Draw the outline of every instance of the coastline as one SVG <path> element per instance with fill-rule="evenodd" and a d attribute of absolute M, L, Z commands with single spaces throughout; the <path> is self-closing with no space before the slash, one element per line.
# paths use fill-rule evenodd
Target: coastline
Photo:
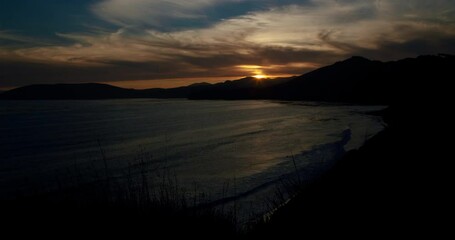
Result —
<path fill-rule="evenodd" d="M 293 236 L 293 234 L 319 235 L 335 231 L 341 234 L 360 234 L 366 232 L 386 235 L 396 231 L 403 233 L 410 230 L 402 226 L 403 220 L 413 226 L 430 225 L 428 215 L 421 216 L 422 211 L 427 211 L 430 203 L 425 203 L 420 194 L 423 185 L 419 178 L 420 172 L 424 167 L 421 162 L 415 161 L 423 152 L 411 152 L 422 140 L 416 137 L 415 126 L 421 124 L 422 120 L 410 122 L 415 114 L 407 115 L 393 107 L 372 114 L 383 116 L 387 128 L 371 138 L 360 149 L 348 151 L 345 156 L 331 164 L 330 169 L 308 184 L 298 184 L 296 193 L 286 204 L 282 205 L 265 221 L 249 225 L 246 230 L 238 230 L 238 216 L 230 209 L 217 210 L 213 208 L 203 209 L 196 209 L 183 205 L 181 210 L 170 202 L 177 199 L 182 204 L 190 199 L 183 198 L 171 190 L 175 188 L 171 183 L 165 191 L 171 191 L 171 198 L 158 203 L 149 199 L 141 199 L 141 187 L 133 198 L 118 202 L 105 201 L 102 188 L 89 189 L 85 191 L 62 195 L 63 199 L 69 203 L 53 206 L 53 196 L 40 196 L 21 202 L 2 202 L 2 209 L 7 210 L 5 215 L 11 220 L 9 224 L 17 223 L 16 229 L 27 228 L 41 228 L 51 223 L 66 231 L 78 228 L 85 232 L 99 219 L 104 222 L 98 223 L 103 227 L 96 232 L 111 231 L 107 235 L 115 235 L 119 232 L 135 230 L 138 234 L 143 233 L 151 226 L 159 232 L 171 232 L 176 229 L 184 229 L 195 236 L 203 232 L 208 235 L 226 233 L 224 237 L 231 239 L 241 237 L 248 238 Z M 90 205 L 82 205 L 71 200 L 73 196 L 92 196 L 102 196 Z M 208 225 L 212 227 L 213 232 L 205 230 Z M 123 226 L 125 219 L 134 219 Z M 415 213 L 416 205 L 423 210 Z M 136 229 L 135 223 L 144 228 Z M 43 220 L 51 217 L 50 223 Z M 111 226 L 119 226 L 113 231 Z"/>
<path fill-rule="evenodd" d="M 115 181 L 112 177 L 113 173 L 107 169 L 101 168 L 99 172 L 100 178 L 97 180 L 98 186 L 83 183 L 80 179 L 76 179 L 77 185 L 62 192 L 59 182 L 57 191 L 41 194 L 34 192 L 31 193 L 32 196 L 18 196 L 18 201 L 2 201 L 2 209 L 5 209 L 8 214 L 13 215 L 18 214 L 27 218 L 41 215 L 72 222 L 79 218 L 79 212 L 84 213 L 88 217 L 105 218 L 97 213 L 87 213 L 98 209 L 99 208 L 111 213 L 101 213 L 107 216 L 115 215 L 116 213 L 129 215 L 131 213 L 125 213 L 125 208 L 133 211 L 131 215 L 135 216 L 144 207 L 142 201 L 149 205 L 144 208 L 153 208 L 152 213 L 141 213 L 139 218 L 148 217 L 155 215 L 154 211 L 161 206 L 147 198 L 144 199 L 143 187 L 148 184 L 141 183 L 142 169 L 137 169 L 141 173 L 137 179 L 129 179 L 139 182 L 139 186 L 133 186 L 127 185 L 126 188 L 112 191 L 106 189 L 116 188 Z M 301 184 L 302 179 L 305 184 L 312 181 L 307 179 L 320 175 L 327 169 L 334 164 L 335 159 L 328 159 L 324 154 L 332 156 L 331 154 L 338 155 L 344 153 L 344 146 L 352 136 L 350 130 L 345 130 L 341 136 L 339 141 L 316 146 L 314 149 L 302 152 L 294 156 L 298 162 L 302 162 L 306 163 L 302 158 L 311 158 L 320 159 L 325 163 L 320 166 L 316 163 L 307 167 L 310 168 L 297 174 L 294 170 L 295 162 L 293 166 L 291 159 L 281 166 L 291 170 L 289 173 L 280 180 L 284 182 L 285 187 L 293 187 L 297 181 Z M 164 188 L 159 190 L 171 195 L 165 202 L 173 202 L 185 201 L 190 203 L 183 207 L 184 212 L 193 212 L 201 210 L 207 211 L 201 208 L 196 209 L 191 206 L 192 198 L 186 198 L 175 191 L 179 187 L 173 183 L 174 179 L 165 179 L 172 182 Z M 225 199 L 218 204 L 212 204 L 208 201 L 206 205 L 210 212 L 216 207 L 212 205 L 222 205 L 222 209 L 227 205 L 226 201 L 229 201 L 230 205 L 234 205 L 234 209 L 239 207 L 238 197 L 248 197 L 252 192 L 248 191 L 243 194 L 238 192 L 239 196 L 234 199 Z M 234 218 L 232 215 L 232 209 L 228 209 L 227 211 L 221 214 L 215 210 L 217 218 L 226 219 Z M 238 212 L 234 214 L 236 219 L 234 225 L 238 226 L 241 218 Z M 270 199 L 275 198 L 274 189 L 270 188 Z M 175 209 L 171 209 L 168 214 L 180 216 L 181 213 L 175 214 Z M 121 199 L 121 202 L 112 202 L 110 198 Z M 182 219 L 187 217 L 184 213 L 184 217 L 177 217 L 177 219 Z M 104 153 L 102 158 L 99 163 L 101 164 L 104 159 Z M 271 184 L 266 183 L 266 189 Z M 164 218 L 170 217 L 164 213 Z M 152 222 L 160 220 L 153 218 Z M 106 169 L 109 173 L 103 174 Z M 264 201 L 270 200 L 264 197 Z M 74 220 L 70 219 L 74 216 L 76 216 Z M 56 182 L 62 181 L 57 178 Z M 139 200 L 140 206 L 136 205 Z M 261 185 L 259 191 L 263 190 Z M 133 194 L 129 194 L 132 189 Z M 162 209 L 167 209 L 167 205 Z M 24 206 L 26 210 L 21 210 Z M 65 216 L 60 216 L 63 212 Z M 110 218 L 106 222 L 110 223 Z M 248 203 L 244 206 L 249 207 Z M 284 192 L 289 189 L 283 189 Z M 218 216 L 225 214 L 227 216 Z M 77 200 L 81 200 L 80 204 Z M 298 174 L 300 178 L 296 177 Z"/>
<path fill-rule="evenodd" d="M 254 239 L 268 237 L 289 237 L 297 235 L 324 237 L 329 237 L 334 235 L 356 237 L 425 236 L 443 236 L 444 232 L 450 231 L 449 225 L 439 218 L 437 209 L 447 209 L 440 196 L 445 194 L 439 190 L 448 184 L 440 181 L 442 170 L 439 166 L 427 165 L 428 156 L 433 148 L 414 150 L 424 145 L 422 139 L 429 139 L 433 133 L 429 132 L 416 132 L 415 127 L 428 120 L 429 116 L 419 120 L 411 122 L 418 112 L 411 108 L 401 111 L 395 105 L 374 114 L 383 116 L 388 126 L 381 132 L 370 139 L 359 149 L 350 151 L 336 163 L 334 167 L 311 184 L 300 189 L 288 203 L 280 208 L 271 216 L 269 220 L 258 223 L 247 236 Z M 435 168 L 439 171 L 428 171 Z"/>

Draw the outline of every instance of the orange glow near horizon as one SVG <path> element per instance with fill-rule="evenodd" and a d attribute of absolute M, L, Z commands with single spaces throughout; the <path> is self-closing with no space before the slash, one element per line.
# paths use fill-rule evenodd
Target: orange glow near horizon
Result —
<path fill-rule="evenodd" d="M 124 88 L 137 89 L 164 88 L 171 88 L 187 86 L 192 84 L 205 82 L 211 84 L 223 82 L 229 80 L 237 80 L 248 76 L 235 76 L 233 77 L 219 77 L 185 78 L 164 79 L 144 80 L 131 80 L 125 81 L 105 82 L 101 82 L 103 83 L 115 86 Z M 254 77 L 256 80 L 261 81 L 269 79 L 284 77 L 289 77 L 294 76 L 290 74 L 274 75 L 256 74 L 249 77 Z"/>
<path fill-rule="evenodd" d="M 258 80 L 260 80 L 264 79 L 269 78 L 267 75 L 259 74 L 252 76 Z"/>
<path fill-rule="evenodd" d="M 192 84 L 199 83 L 208 83 L 212 84 L 224 82 L 230 80 L 238 80 L 249 76 L 242 75 L 244 76 L 222 77 L 212 77 L 190 78 L 159 79 L 139 80 L 110 81 L 104 82 L 98 82 L 101 83 L 106 84 L 123 88 L 132 89 L 139 89 L 162 88 L 171 88 L 187 86 Z M 257 74 L 252 76 L 251 75 L 248 77 L 254 77 L 256 80 L 261 81 L 277 78 L 295 76 L 290 74 L 270 75 Z M 0 88 L 0 92 L 5 91 L 11 90 L 23 86 L 12 86 L 10 87 L 4 87 Z M 71 84 L 84 83 L 94 83 L 92 82 L 74 82 Z M 50 83 L 48 84 L 63 83 L 61 82 L 56 82 L 54 83 Z"/>
<path fill-rule="evenodd" d="M 266 74 L 265 74 L 263 70 L 265 67 L 257 65 L 238 65 L 240 66 L 236 66 L 249 73 L 249 75 L 253 77 L 258 80 L 262 80 L 268 78 L 270 78 L 271 77 Z"/>
<path fill-rule="evenodd" d="M 124 88 L 138 89 L 161 88 L 172 88 L 186 86 L 197 83 L 202 83 L 204 82 L 214 84 L 212 83 L 216 83 L 223 82 L 227 80 L 234 80 L 239 79 L 244 77 L 242 76 L 235 76 L 231 77 L 212 77 L 190 78 L 179 78 L 167 79 L 133 80 L 123 81 L 107 82 L 103 82 L 103 83 Z"/>

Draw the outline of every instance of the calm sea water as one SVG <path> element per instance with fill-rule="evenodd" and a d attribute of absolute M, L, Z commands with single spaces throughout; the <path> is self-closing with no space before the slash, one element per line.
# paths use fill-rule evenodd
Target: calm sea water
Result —
<path fill-rule="evenodd" d="M 379 118 L 364 113 L 369 111 L 380 110 L 382 106 L 334 106 L 311 103 L 274 102 L 270 101 L 205 101 L 136 99 L 132 100 L 85 101 L 0 101 L 0 194 L 4 198 L 33 191 L 48 191 L 56 187 L 56 183 L 71 185 L 78 181 L 89 181 L 99 175 L 106 163 L 113 176 L 121 179 L 127 169 L 141 162 L 148 162 L 151 169 L 169 169 L 182 187 L 192 188 L 196 186 L 201 191 L 210 192 L 213 200 L 231 196 L 241 196 L 250 202 L 259 201 L 264 197 L 255 191 L 295 172 L 292 156 L 304 177 L 312 174 L 308 169 L 317 169 L 319 165 L 347 150 L 358 148 L 367 139 L 383 129 L 383 124 Z M 222 190 L 228 183 L 235 184 L 235 190 Z"/>

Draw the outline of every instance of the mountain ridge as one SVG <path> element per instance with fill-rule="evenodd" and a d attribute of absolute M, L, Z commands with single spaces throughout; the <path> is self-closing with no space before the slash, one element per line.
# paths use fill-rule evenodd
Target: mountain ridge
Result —
<path fill-rule="evenodd" d="M 339 61 L 331 65 L 323 67 L 302 75 L 286 78 L 278 78 L 271 80 L 259 80 L 252 77 L 247 77 L 237 80 L 229 80 L 219 83 L 211 84 L 203 82 L 181 87 L 167 89 L 159 88 L 146 89 L 142 90 L 128 89 L 97 83 L 75 84 L 47 84 L 31 85 L 14 89 L 0 94 L 0 99 L 44 99 L 48 100 L 59 99 L 88 99 L 143 98 L 171 98 L 240 100 L 241 99 L 269 99 L 338 102 L 362 104 L 388 104 L 398 101 L 402 98 L 417 99 L 425 95 L 437 92 L 452 73 L 455 66 L 455 56 L 446 54 L 428 55 L 387 62 L 376 61 L 358 56 L 354 56 L 343 61 Z"/>

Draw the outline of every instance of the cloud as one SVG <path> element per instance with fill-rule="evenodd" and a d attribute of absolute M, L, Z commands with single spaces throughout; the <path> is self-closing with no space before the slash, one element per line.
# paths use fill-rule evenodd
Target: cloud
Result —
<path fill-rule="evenodd" d="M 208 0 L 186 1 L 136 0 L 132 1 L 106 0 L 94 6 L 93 11 L 105 20 L 118 24 L 118 30 L 111 32 L 101 31 L 95 32 L 58 34 L 58 36 L 74 43 L 70 45 L 39 46 L 14 49 L 0 49 L 0 66 L 3 72 L 1 84 L 28 81 L 26 75 L 15 75 L 14 71 L 21 71 L 10 64 L 24 63 L 21 67 L 33 69 L 34 76 L 43 76 L 40 81 L 58 81 L 61 75 L 68 81 L 111 81 L 195 77 L 241 76 L 251 74 L 251 70 L 235 67 L 242 65 L 258 65 L 264 73 L 273 75 L 298 74 L 352 55 L 360 55 L 381 60 L 388 60 L 418 55 L 442 52 L 455 53 L 455 2 L 442 0 L 429 1 L 419 0 L 412 1 L 372 0 L 337 0 L 287 1 L 287 5 L 279 6 L 278 1 L 267 1 L 267 7 L 218 21 L 206 26 L 176 29 L 169 26 L 167 31 L 159 30 L 166 25 L 166 20 L 203 18 L 205 8 L 215 8 L 222 3 L 241 4 L 243 0 Z M 9 61 L 8 67 L 2 67 Z"/>
<path fill-rule="evenodd" d="M 34 46 L 43 46 L 50 45 L 54 42 L 50 41 L 45 41 L 41 39 L 24 35 L 16 33 L 17 32 L 2 30 L 0 28 L 0 53 L 2 48 L 9 48 L 29 46 L 33 45 Z"/>
<path fill-rule="evenodd" d="M 105 20 L 121 26 L 141 25 L 152 26 L 160 26 L 171 20 L 180 19 L 193 19 L 204 18 L 204 9 L 220 1 L 221 0 L 192 0 L 190 1 L 174 0 L 104 0 L 92 6 L 93 12 Z"/>

